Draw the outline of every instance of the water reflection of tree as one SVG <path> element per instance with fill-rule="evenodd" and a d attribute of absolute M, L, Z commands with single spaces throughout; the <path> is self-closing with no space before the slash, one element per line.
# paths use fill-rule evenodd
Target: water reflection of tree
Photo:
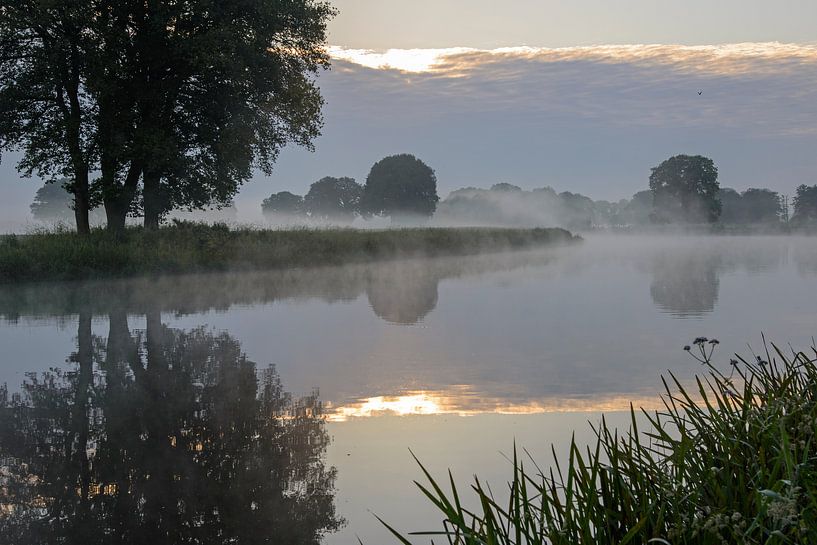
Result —
<path fill-rule="evenodd" d="M 413 259 L 323 268 L 252 272 L 187 275 L 84 282 L 5 286 L 0 285 L 0 319 L 15 321 L 21 318 L 49 318 L 88 313 L 95 315 L 108 315 L 124 308 L 130 314 L 144 314 L 155 308 L 179 314 L 198 313 L 213 309 L 225 310 L 234 305 L 254 305 L 289 300 L 318 299 L 329 302 L 354 300 L 365 293 L 377 315 L 386 320 L 398 323 L 414 323 L 432 311 L 437 303 L 437 286 L 441 280 L 516 269 L 532 265 L 543 266 L 554 261 L 558 255 L 550 250 L 545 252 L 518 252 L 483 256 Z"/>
<path fill-rule="evenodd" d="M 438 299 L 438 284 L 441 276 L 435 271 L 413 262 L 397 262 L 373 270 L 366 284 L 366 292 L 369 303 L 377 316 L 389 322 L 403 324 L 413 324 L 418 322 L 435 309 Z"/>
<path fill-rule="evenodd" d="M 0 395 L 0 450 L 3 485 L 0 489 L 0 543 L 54 543 L 83 544 L 106 543 L 253 543 L 300 544 L 317 543 L 341 524 L 334 511 L 334 469 L 325 467 L 323 458 L 328 441 L 316 394 L 297 401 L 285 392 L 273 367 L 257 375 L 255 364 L 245 357 L 238 342 L 227 334 L 214 334 L 204 329 L 182 331 L 162 326 L 158 312 L 147 315 L 147 331 L 131 337 L 124 313 L 111 315 L 108 341 L 92 337 L 90 315 L 80 316 L 77 352 L 71 356 L 72 368 L 28 377 L 19 395 Z"/>
<path fill-rule="evenodd" d="M 660 308 L 677 316 L 686 317 L 700 316 L 713 310 L 718 299 L 720 270 L 722 261 L 719 255 L 706 252 L 697 252 L 693 250 L 670 253 L 662 253 L 656 256 L 652 264 L 652 279 L 650 291 L 654 304 Z"/>

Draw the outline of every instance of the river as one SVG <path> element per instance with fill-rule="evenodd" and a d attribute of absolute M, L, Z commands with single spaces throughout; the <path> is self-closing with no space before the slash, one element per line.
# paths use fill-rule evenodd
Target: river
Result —
<path fill-rule="evenodd" d="M 784 347 L 809 348 L 817 328 L 817 237 L 667 237 L 591 235 L 575 246 L 461 258 L 419 259 L 306 270 L 196 275 L 111 281 L 0 286 L 0 384 L 4 384 L 0 445 L 5 483 L 0 531 L 23 543 L 60 535 L 79 543 L 88 532 L 128 531 L 142 540 L 173 534 L 181 541 L 205 534 L 212 544 L 249 536 L 277 535 L 280 543 L 390 543 L 375 514 L 402 530 L 438 530 L 438 518 L 411 481 L 422 477 L 409 449 L 436 475 L 450 468 L 464 485 L 474 473 L 499 488 L 509 476 L 514 441 L 547 466 L 551 443 L 563 450 L 575 429 L 577 441 L 591 441 L 590 425 L 604 412 L 614 424 L 626 426 L 628 406 L 659 407 L 660 377 L 670 371 L 687 382 L 701 367 L 680 348 L 699 335 L 720 339 L 716 360 L 763 350 L 761 334 Z M 63 517 L 42 523 L 57 508 Z"/>

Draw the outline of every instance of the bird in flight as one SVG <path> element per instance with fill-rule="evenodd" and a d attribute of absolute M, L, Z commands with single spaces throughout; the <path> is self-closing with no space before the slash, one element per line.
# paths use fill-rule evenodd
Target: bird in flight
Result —
<path fill-rule="evenodd" d="M 699 96 L 702 95 L 702 90 L 698 90 L 698 94 Z"/>

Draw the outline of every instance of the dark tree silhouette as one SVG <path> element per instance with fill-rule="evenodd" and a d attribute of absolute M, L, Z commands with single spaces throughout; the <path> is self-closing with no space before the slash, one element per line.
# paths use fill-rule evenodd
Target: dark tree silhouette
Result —
<path fill-rule="evenodd" d="M 718 171 L 711 159 L 701 156 L 677 155 L 666 160 L 652 170 L 648 184 L 654 196 L 654 218 L 658 223 L 677 222 L 697 223 L 717 221 L 721 211 L 721 204 L 718 198 Z"/>
<path fill-rule="evenodd" d="M 361 200 L 363 196 L 363 187 L 352 178 L 346 177 L 337 178 L 333 177 L 324 177 L 311 185 L 309 191 L 304 198 L 304 209 L 313 219 L 346 222 L 351 222 L 361 209 Z"/>
<path fill-rule="evenodd" d="M 415 156 L 408 154 L 401 154 L 384 158 L 373 165 L 367 178 L 364 190 L 363 208 L 366 212 L 376 215 L 390 216 L 394 220 L 402 217 L 421 216 L 429 217 L 434 213 L 439 198 L 437 194 L 437 181 L 433 170 Z"/>
<path fill-rule="evenodd" d="M 745 223 L 774 223 L 779 222 L 782 214 L 782 208 L 780 198 L 777 192 L 767 189 L 750 188 L 742 193 L 741 198 L 744 212 L 743 217 Z"/>
<path fill-rule="evenodd" d="M 24 152 L 18 168 L 25 175 L 37 174 L 46 179 L 69 178 L 73 182 L 67 187 L 73 196 L 75 220 L 78 232 L 84 234 L 90 231 L 88 216 L 92 200 L 88 174 L 97 164 L 94 136 L 95 102 L 84 82 L 93 60 L 85 51 L 95 48 L 94 37 L 87 31 L 94 10 L 92 1 L 77 0 L 69 2 L 5 2 L 0 10 L 0 82 L 0 150 L 20 148 Z"/>
<path fill-rule="evenodd" d="M 757 189 L 751 188 L 741 193 L 729 188 L 720 188 L 719 196 L 722 206 L 721 222 L 728 224 L 754 224 L 761 223 L 768 224 L 780 222 L 783 212 L 780 197 L 777 193 L 768 189 Z"/>
<path fill-rule="evenodd" d="M 104 202 L 109 230 L 123 229 L 126 215 L 141 207 L 147 227 L 156 227 L 164 213 L 175 207 L 192 209 L 228 203 L 255 166 L 269 173 L 281 147 L 290 142 L 309 147 L 320 130 L 322 101 L 313 76 L 329 60 L 325 49 L 326 23 L 335 10 L 320 0 L 188 2 L 113 2 L 109 0 L 61 0 L 35 3 L 18 0 L 5 3 L 0 11 L 0 79 L 0 149 L 21 147 L 25 154 L 19 168 L 24 172 L 71 179 L 78 231 L 88 232 L 88 210 L 97 196 Z M 89 172 L 100 173 L 93 187 L 89 183 Z"/>
<path fill-rule="evenodd" d="M 649 223 L 650 215 L 653 210 L 653 195 L 651 190 L 644 190 L 636 193 L 632 196 L 631 200 L 625 203 L 622 208 L 621 215 L 621 223 L 627 225 L 645 225 Z"/>
<path fill-rule="evenodd" d="M 0 516 L 0 541 L 5 544 L 56 543 L 75 545 L 114 543 L 220 544 L 235 543 L 318 544 L 324 534 L 337 529 L 341 523 L 334 511 L 334 470 L 324 465 L 323 458 L 328 441 L 316 393 L 297 401 L 285 392 L 273 367 L 258 375 L 255 364 L 245 358 L 238 343 L 227 334 L 215 335 L 202 328 L 184 332 L 163 326 L 156 311 L 148 311 L 146 332 L 131 337 L 124 312 L 112 317 L 107 344 L 91 336 L 90 314 L 81 315 L 75 371 L 56 370 L 23 383 L 23 396 L 0 395 L 0 454 L 7 469 L 0 499 L 5 511 Z"/>
<path fill-rule="evenodd" d="M 522 191 L 521 187 L 505 182 L 501 182 L 491 186 L 490 191 L 500 191 L 517 192 Z"/>
<path fill-rule="evenodd" d="M 797 187 L 795 196 L 793 200 L 794 210 L 794 214 L 792 218 L 792 223 L 800 225 L 817 222 L 817 185 L 808 186 L 801 185 Z"/>
<path fill-rule="evenodd" d="M 718 197 L 721 202 L 722 210 L 720 221 L 726 224 L 737 224 L 743 222 L 744 215 L 742 198 L 740 193 L 732 188 L 724 188 L 719 188 L 719 195 Z"/>
<path fill-rule="evenodd" d="M 287 191 L 284 191 L 273 194 L 262 201 L 262 211 L 264 215 L 270 217 L 279 216 L 290 217 L 300 215 L 304 213 L 304 198 Z"/>

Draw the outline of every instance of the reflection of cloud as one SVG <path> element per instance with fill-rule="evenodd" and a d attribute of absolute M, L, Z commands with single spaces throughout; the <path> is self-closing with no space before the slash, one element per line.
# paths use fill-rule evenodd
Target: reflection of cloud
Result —
<path fill-rule="evenodd" d="M 481 414 L 535 414 L 559 412 L 596 412 L 629 410 L 630 406 L 639 407 L 649 410 L 659 409 L 662 405 L 659 396 L 638 396 L 618 394 L 596 395 L 589 397 L 569 397 L 514 401 L 505 398 L 489 397 L 475 391 L 471 386 L 455 385 L 444 391 L 411 391 L 396 395 L 386 396 L 376 396 L 358 400 L 349 404 L 326 409 L 327 419 L 331 421 L 342 422 L 350 419 L 391 415 L 401 416 L 416 415 L 442 415 L 471 416 Z"/>
<path fill-rule="evenodd" d="M 770 133 L 798 135 L 817 134 L 817 45 L 766 43 L 746 43 L 704 46 L 658 45 L 617 45 L 559 48 L 538 48 L 522 47 L 481 50 L 464 48 L 373 51 L 331 48 L 339 81 L 333 83 L 346 93 L 366 88 L 366 101 L 358 104 L 363 111 L 399 106 L 403 113 L 436 115 L 442 110 L 448 113 L 482 113 L 489 111 L 523 115 L 565 115 L 629 126 L 681 127 L 704 126 L 752 128 L 762 135 Z M 350 94 L 343 102 L 345 108 L 356 106 Z"/>

